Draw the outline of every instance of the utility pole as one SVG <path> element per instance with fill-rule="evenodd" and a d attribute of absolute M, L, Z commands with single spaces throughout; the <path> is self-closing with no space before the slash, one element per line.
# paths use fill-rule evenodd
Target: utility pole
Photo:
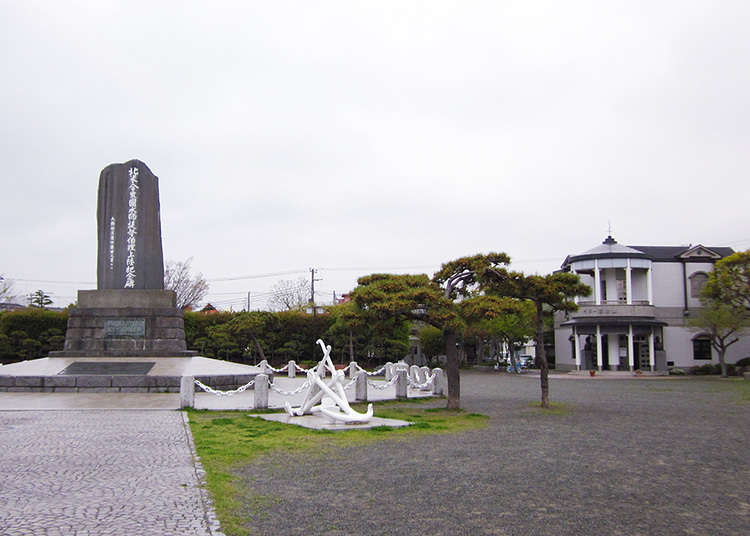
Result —
<path fill-rule="evenodd" d="M 247 312 L 250 312 L 250 291 L 248 291 L 247 294 Z"/>
<path fill-rule="evenodd" d="M 315 276 L 317 269 L 313 268 L 310 268 L 311 276 L 311 297 L 310 301 L 312 309 L 313 316 L 316 316 L 315 295 L 315 281 L 321 281 L 321 279 L 316 279 Z"/>

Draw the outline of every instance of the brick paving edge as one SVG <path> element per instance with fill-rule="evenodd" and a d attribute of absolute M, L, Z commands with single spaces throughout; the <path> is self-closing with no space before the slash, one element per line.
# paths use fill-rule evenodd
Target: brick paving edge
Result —
<path fill-rule="evenodd" d="M 213 503 L 208 490 L 205 478 L 206 474 L 196 450 L 189 424 L 189 419 L 186 411 L 181 411 L 186 438 L 190 450 L 199 490 L 204 515 L 209 533 L 213 536 L 226 536 L 221 530 L 220 523 L 213 507 Z"/>

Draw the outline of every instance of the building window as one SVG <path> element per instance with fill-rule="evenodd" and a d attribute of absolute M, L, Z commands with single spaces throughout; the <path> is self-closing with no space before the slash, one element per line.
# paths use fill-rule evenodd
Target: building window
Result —
<path fill-rule="evenodd" d="M 694 272 L 690 277 L 690 293 L 691 297 L 695 298 L 699 298 L 701 291 L 705 285 L 708 279 L 708 275 L 704 272 Z"/>
<path fill-rule="evenodd" d="M 693 339 L 693 360 L 712 360 L 711 349 L 711 340 L 707 337 L 700 337 Z"/>

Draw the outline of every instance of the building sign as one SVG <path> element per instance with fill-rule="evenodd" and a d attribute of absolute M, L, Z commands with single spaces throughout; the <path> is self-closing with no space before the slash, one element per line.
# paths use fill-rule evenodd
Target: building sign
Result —
<path fill-rule="evenodd" d="M 131 318 L 129 319 L 105 319 L 104 332 L 105 337 L 110 338 L 145 338 L 145 318 Z"/>

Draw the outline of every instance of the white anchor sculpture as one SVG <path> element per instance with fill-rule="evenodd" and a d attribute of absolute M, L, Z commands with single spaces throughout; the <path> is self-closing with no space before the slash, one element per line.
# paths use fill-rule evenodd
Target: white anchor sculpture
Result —
<path fill-rule="evenodd" d="M 330 356 L 331 347 L 319 339 L 315 342 L 320 345 L 324 353 L 324 357 L 317 366 L 307 371 L 307 376 L 310 387 L 301 406 L 293 409 L 289 403 L 285 403 L 285 409 L 290 416 L 301 416 L 306 414 L 321 413 L 333 421 L 339 421 L 345 423 L 366 423 L 373 417 L 373 405 L 369 403 L 367 412 L 363 414 L 355 411 L 349 405 L 343 385 L 345 378 L 345 372 L 335 369 Z M 331 372 L 332 379 L 327 383 L 320 377 L 320 373 L 323 368 Z M 336 405 L 328 405 L 324 396 L 331 400 Z"/>

